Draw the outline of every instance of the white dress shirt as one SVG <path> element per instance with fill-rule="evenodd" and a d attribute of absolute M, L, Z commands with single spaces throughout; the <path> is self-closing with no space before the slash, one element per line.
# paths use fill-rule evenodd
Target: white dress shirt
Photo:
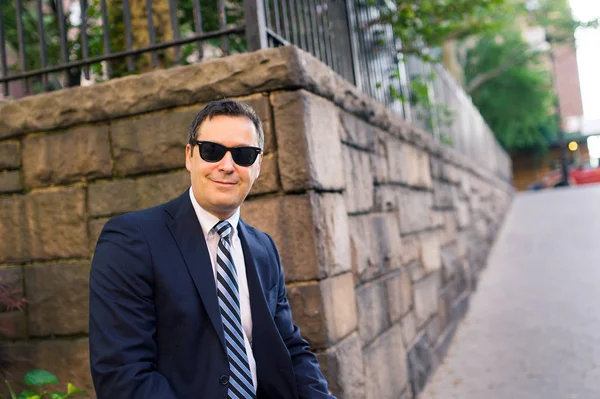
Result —
<path fill-rule="evenodd" d="M 239 290 L 241 317 L 243 331 L 244 341 L 254 387 L 257 389 L 256 364 L 251 345 L 252 339 L 252 321 L 249 294 L 244 257 L 237 229 L 240 215 L 240 208 L 227 220 L 231 225 L 233 229 L 231 237 L 232 256 L 237 273 Z M 217 277 L 216 258 L 216 253 L 218 244 L 220 237 L 213 228 L 220 220 L 200 206 L 195 198 L 191 186 L 189 191 L 192 204 L 201 226 L 210 256 L 215 282 Z"/>

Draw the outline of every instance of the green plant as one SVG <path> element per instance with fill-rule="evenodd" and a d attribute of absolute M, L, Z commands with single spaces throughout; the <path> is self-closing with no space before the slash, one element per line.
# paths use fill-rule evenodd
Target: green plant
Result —
<path fill-rule="evenodd" d="M 10 397 L 8 398 L 1 396 L 0 399 L 42 399 L 46 398 L 53 399 L 63 399 L 71 397 L 75 395 L 86 393 L 86 392 L 78 389 L 71 383 L 67 384 L 67 393 L 57 392 L 49 392 L 47 386 L 58 384 L 58 380 L 56 376 L 44 370 L 32 370 L 25 375 L 24 382 L 29 388 L 24 390 L 17 396 L 10 385 L 8 381 L 4 380 L 10 392 Z"/>

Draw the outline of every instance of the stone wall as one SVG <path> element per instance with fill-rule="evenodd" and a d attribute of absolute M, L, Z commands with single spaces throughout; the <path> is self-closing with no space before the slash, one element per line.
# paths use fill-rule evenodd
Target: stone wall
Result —
<path fill-rule="evenodd" d="M 468 300 L 511 198 L 510 168 L 493 161 L 480 166 L 431 139 L 364 95 L 309 55 L 293 47 L 283 47 L 125 78 L 92 87 L 70 89 L 0 104 L 0 267 L 8 270 L 9 281 L 22 289 L 29 302 L 26 311 L 0 313 L 0 325 L 8 331 L 9 352 L 20 358 L 11 371 L 15 380 L 31 367 L 44 368 L 57 374 L 62 382 L 71 381 L 91 391 L 88 355 L 88 275 L 94 246 L 102 226 L 111 216 L 159 204 L 181 194 L 189 186 L 189 175 L 184 166 L 185 133 L 196 112 L 210 99 L 236 97 L 255 107 L 265 124 L 266 149 L 260 176 L 241 212 L 244 220 L 272 235 L 281 251 L 294 318 L 319 358 L 333 393 L 342 398 L 415 398 L 446 350 L 457 323 L 468 307 Z"/>

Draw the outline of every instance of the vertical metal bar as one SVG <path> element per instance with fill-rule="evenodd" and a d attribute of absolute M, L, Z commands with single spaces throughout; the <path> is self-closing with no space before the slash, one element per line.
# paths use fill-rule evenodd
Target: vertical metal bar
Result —
<path fill-rule="evenodd" d="M 285 0 L 279 0 L 281 1 L 282 11 L 282 15 L 283 29 L 284 31 L 282 35 L 287 41 L 291 41 L 289 23 L 289 16 L 287 8 L 287 1 Z"/>
<path fill-rule="evenodd" d="M 24 35 L 23 22 L 22 7 L 21 0 L 15 0 L 16 13 L 17 33 L 18 38 L 19 54 L 19 60 L 23 72 L 27 71 L 27 59 L 25 51 L 25 40 Z M 25 93 L 29 94 L 29 83 L 28 79 L 24 79 L 24 85 Z"/>
<path fill-rule="evenodd" d="M 178 40 L 180 36 L 179 31 L 178 21 L 177 14 L 177 0 L 169 0 L 169 9 L 170 15 L 171 25 L 173 32 L 173 39 Z M 181 54 L 179 46 L 174 46 L 174 55 L 178 65 L 181 61 Z"/>
<path fill-rule="evenodd" d="M 296 43 L 299 47 L 305 50 L 307 49 L 306 44 L 306 26 L 304 22 L 304 14 L 302 8 L 300 4 L 301 2 L 297 0 L 293 0 L 296 10 L 295 10 L 297 18 L 298 24 L 298 30 L 299 42 Z"/>
<path fill-rule="evenodd" d="M 279 8 L 279 0 L 273 0 L 274 6 L 275 27 L 275 32 L 279 35 L 283 36 L 281 28 L 281 24 Z"/>
<path fill-rule="evenodd" d="M 193 0 L 194 13 L 195 33 L 199 34 L 203 33 L 202 14 L 201 9 L 200 0 Z M 203 42 L 199 40 L 198 45 L 198 50 L 199 54 L 198 56 L 198 60 L 202 60 L 204 56 L 204 49 Z"/>
<path fill-rule="evenodd" d="M 60 33 L 60 37 L 61 59 L 61 63 L 66 64 L 68 60 L 68 54 L 66 32 L 65 21 L 62 1 L 57 1 L 56 4 L 57 4 L 58 20 Z"/>
<path fill-rule="evenodd" d="M 289 17 L 289 20 L 291 25 L 291 29 L 292 35 L 290 41 L 293 44 L 298 45 L 299 41 L 298 34 L 298 25 L 296 17 L 295 7 L 294 2 L 291 0 L 291 4 L 288 0 Z"/>
<path fill-rule="evenodd" d="M 40 40 L 40 55 L 41 67 L 44 68 L 47 66 L 47 55 L 45 35 L 44 29 L 43 18 L 42 0 L 37 0 L 36 3 L 37 18 L 38 26 L 38 33 Z M 43 73 L 42 78 L 42 84 L 45 92 L 46 88 L 47 90 L 48 82 L 47 75 Z"/>
<path fill-rule="evenodd" d="M 318 23 L 316 17 L 316 6 L 314 0 L 308 0 L 309 12 L 309 16 L 311 24 L 312 39 L 314 48 L 314 54 L 318 59 L 323 60 L 321 56 L 321 44 L 319 39 L 318 30 Z M 316 34 L 316 40 L 314 39 Z"/>
<path fill-rule="evenodd" d="M 87 0 L 80 0 L 81 14 L 81 29 L 82 51 L 83 59 L 86 60 L 89 58 L 89 50 L 87 32 Z M 84 75 L 87 80 L 91 79 L 90 78 L 90 72 L 89 74 L 90 69 L 87 64 L 84 68 Z"/>
<path fill-rule="evenodd" d="M 331 69 L 334 69 L 334 65 L 332 57 L 332 52 L 330 39 L 331 37 L 331 32 L 328 25 L 328 7 L 327 0 L 321 0 L 321 28 L 323 44 L 325 49 L 325 53 L 327 58 L 326 63 Z"/>
<path fill-rule="evenodd" d="M 272 26 L 271 19 L 270 0 L 265 0 L 263 1 L 265 12 L 265 21 L 267 29 L 271 27 Z M 273 39 L 267 35 L 267 46 L 269 47 L 273 47 Z"/>
<path fill-rule="evenodd" d="M 154 45 L 156 43 L 156 39 L 154 26 L 153 15 L 152 0 L 146 0 L 147 16 L 148 26 L 148 30 L 150 45 Z M 153 68 L 158 66 L 158 59 L 156 51 L 151 51 L 151 60 Z"/>
<path fill-rule="evenodd" d="M 109 31 L 109 24 L 107 12 L 106 0 L 100 0 L 101 11 L 102 15 L 103 38 L 104 50 L 104 54 L 107 55 L 111 53 Z M 109 60 L 105 63 L 107 68 L 106 72 L 109 78 L 112 76 L 112 64 Z"/>
<path fill-rule="evenodd" d="M 244 11 L 246 26 L 246 37 L 249 51 L 254 51 L 268 47 L 266 25 L 266 20 L 263 0 L 245 0 L 244 5 Z"/>
<path fill-rule="evenodd" d="M 226 27 L 227 23 L 225 3 L 225 0 L 218 0 L 217 4 L 219 17 L 219 26 L 221 29 Z M 221 48 L 226 56 L 229 52 L 229 39 L 228 35 L 222 36 L 221 44 Z"/>
<path fill-rule="evenodd" d="M 351 81 L 355 86 L 359 88 L 361 87 L 358 56 L 358 49 L 356 39 L 356 25 L 351 17 L 355 12 L 350 0 L 345 2 L 345 3 L 345 9 L 342 10 L 343 18 L 346 22 L 347 33 L 346 33 L 352 61 L 349 65 L 349 77 L 351 77 Z"/>
<path fill-rule="evenodd" d="M 126 50 L 128 51 L 132 49 L 133 41 L 132 37 L 131 20 L 131 14 L 129 0 L 123 0 L 123 13 L 125 28 L 125 32 Z M 132 73 L 135 69 L 134 60 L 132 56 L 128 56 L 127 61 L 128 71 Z"/>
<path fill-rule="evenodd" d="M 301 8 L 303 19 L 304 32 L 306 43 L 304 49 L 310 53 L 314 55 L 314 47 L 311 39 L 311 31 L 310 12 L 308 8 L 307 9 L 307 4 L 306 0 L 299 2 Z"/>
<path fill-rule="evenodd" d="M 0 63 L 2 75 L 4 77 L 8 76 L 8 71 L 6 55 L 6 46 L 4 30 L 4 19 L 2 5 L 0 2 Z M 6 98 L 9 94 L 9 89 L 8 82 L 3 82 L 3 94 Z"/>

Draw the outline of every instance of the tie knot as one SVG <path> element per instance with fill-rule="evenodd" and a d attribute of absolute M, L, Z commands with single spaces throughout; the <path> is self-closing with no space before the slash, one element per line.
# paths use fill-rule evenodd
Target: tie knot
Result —
<path fill-rule="evenodd" d="M 231 224 L 227 221 L 221 221 L 216 224 L 214 228 L 217 233 L 220 237 L 224 239 L 229 240 L 233 229 L 232 228 Z"/>

